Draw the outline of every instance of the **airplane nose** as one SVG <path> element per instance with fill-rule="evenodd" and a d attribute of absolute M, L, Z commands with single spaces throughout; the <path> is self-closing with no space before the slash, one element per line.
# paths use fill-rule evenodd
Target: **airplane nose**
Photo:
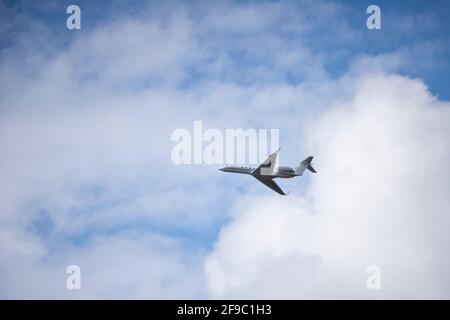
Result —
<path fill-rule="evenodd" d="M 225 166 L 218 169 L 221 171 L 224 171 L 225 172 L 227 167 Z"/>

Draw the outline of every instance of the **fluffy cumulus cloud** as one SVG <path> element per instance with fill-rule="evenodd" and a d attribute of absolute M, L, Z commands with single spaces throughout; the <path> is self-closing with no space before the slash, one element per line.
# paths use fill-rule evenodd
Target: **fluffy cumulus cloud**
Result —
<path fill-rule="evenodd" d="M 132 231 L 125 231 L 117 234 L 93 237 L 85 246 L 64 246 L 64 251 L 54 252 L 39 244 L 38 238 L 18 241 L 17 237 L 10 237 L 6 234 L 2 234 L 1 257 L 3 261 L 0 267 L 2 275 L 2 284 L 1 291 L 2 297 L 10 299 L 171 299 L 199 298 L 204 296 L 204 291 L 201 285 L 201 256 L 191 252 L 189 258 L 179 243 L 171 238 L 140 233 Z M 72 271 L 68 268 L 73 265 L 79 266 L 81 273 L 80 290 L 68 291 L 66 284 Z M 32 240 L 37 244 L 32 244 Z"/>
<path fill-rule="evenodd" d="M 450 280 L 444 272 L 450 267 L 448 251 L 450 219 L 449 210 L 450 174 L 447 163 L 450 158 L 449 126 L 450 104 L 435 99 L 420 80 L 385 74 L 374 74 L 352 79 L 355 83 L 351 98 L 336 105 L 309 125 L 306 141 L 312 154 L 316 155 L 316 168 L 320 172 L 312 177 L 305 195 L 281 199 L 268 196 L 246 199 L 235 208 L 235 216 L 221 231 L 213 253 L 207 258 L 205 266 L 210 293 L 220 297 L 263 298 L 448 298 Z M 369 291 L 366 284 L 368 277 L 367 268 L 372 265 L 380 266 L 382 290 Z"/>
<path fill-rule="evenodd" d="M 432 71 L 445 47 L 443 39 L 390 47 L 396 40 L 394 33 L 386 34 L 385 50 L 366 52 L 360 45 L 378 42 L 348 18 L 360 13 L 350 5 L 330 1 L 310 2 L 195 2 L 188 4 L 175 1 L 167 4 L 137 2 L 126 8 L 115 2 L 103 5 L 82 2 L 82 31 L 67 31 L 61 17 L 67 8 L 60 4 L 0 4 L 0 35 L 3 39 L 0 54 L 0 298 L 117 298 L 278 297 L 303 298 L 364 297 L 448 297 L 448 277 L 443 273 L 449 266 L 445 231 L 448 227 L 448 136 L 449 104 L 433 97 L 422 80 L 405 75 Z M 310 153 L 314 156 L 319 174 L 280 184 L 293 190 L 288 197 L 280 197 L 251 179 L 221 174 L 214 165 L 176 166 L 171 161 L 171 133 L 178 128 L 193 129 L 193 120 L 202 120 L 206 128 L 279 128 L 283 163 L 293 164 Z M 368 291 L 365 285 L 367 265 L 379 265 L 382 272 L 382 291 Z M 66 266 L 77 263 L 82 269 L 82 290 L 66 290 Z M 427 52 L 427 64 L 416 68 L 415 60 Z M 439 29 L 438 21 L 427 29 Z"/>

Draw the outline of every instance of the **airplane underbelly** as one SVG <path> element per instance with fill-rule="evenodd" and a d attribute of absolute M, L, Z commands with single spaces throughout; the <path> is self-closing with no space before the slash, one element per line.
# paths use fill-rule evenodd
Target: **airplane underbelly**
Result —
<path fill-rule="evenodd" d="M 290 174 L 284 173 L 277 173 L 275 176 L 275 177 L 280 178 L 291 178 L 294 177 Z"/>

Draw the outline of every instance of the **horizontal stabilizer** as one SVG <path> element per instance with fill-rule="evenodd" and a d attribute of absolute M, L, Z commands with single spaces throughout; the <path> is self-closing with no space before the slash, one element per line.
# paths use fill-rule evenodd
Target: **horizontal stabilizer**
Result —
<path fill-rule="evenodd" d="M 317 173 L 315 169 L 312 167 L 311 163 L 313 159 L 313 156 L 309 156 L 309 157 L 302 161 L 296 169 L 295 172 L 296 174 L 301 175 L 304 173 L 305 169 L 307 169 L 314 173 Z"/>

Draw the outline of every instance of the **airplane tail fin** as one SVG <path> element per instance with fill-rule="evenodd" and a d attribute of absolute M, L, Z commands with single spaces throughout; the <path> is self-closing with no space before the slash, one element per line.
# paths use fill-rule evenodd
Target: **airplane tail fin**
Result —
<path fill-rule="evenodd" d="M 296 167 L 295 173 L 299 175 L 302 175 L 306 169 L 314 173 L 316 173 L 316 170 L 312 167 L 311 163 L 314 157 L 310 156 L 309 157 L 302 161 L 297 168 Z"/>

